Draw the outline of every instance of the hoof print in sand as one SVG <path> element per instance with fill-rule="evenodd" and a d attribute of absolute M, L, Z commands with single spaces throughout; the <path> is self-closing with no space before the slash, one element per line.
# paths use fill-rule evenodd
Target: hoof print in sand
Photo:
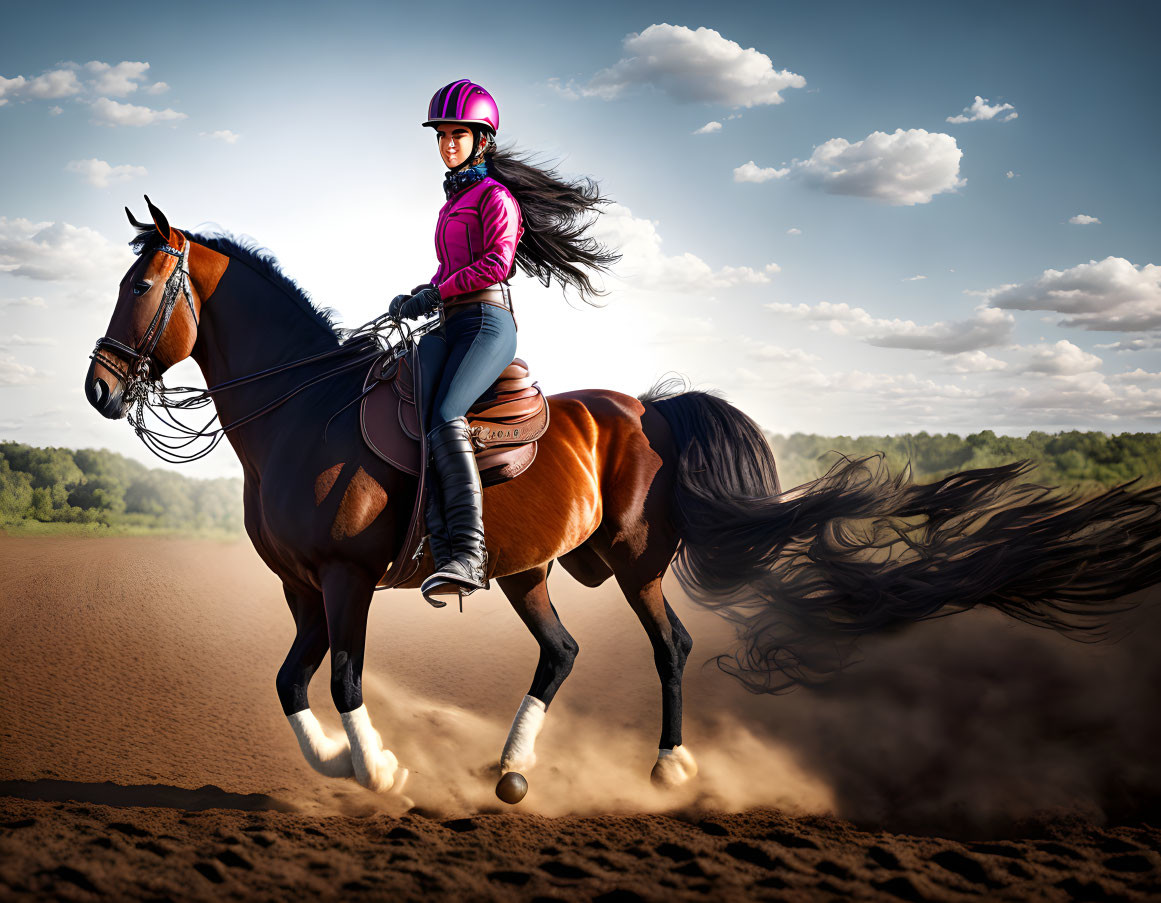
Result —
<path fill-rule="evenodd" d="M 991 888 L 1002 885 L 992 879 L 979 861 L 955 850 L 944 850 L 932 856 L 931 860 L 946 870 L 960 876 L 969 882 Z"/>
<path fill-rule="evenodd" d="M 220 884 L 224 882 L 225 877 L 221 870 L 216 864 L 207 862 L 194 863 L 194 869 L 200 873 L 205 878 L 215 884 Z"/>
<path fill-rule="evenodd" d="M 557 861 L 551 860 L 540 865 L 540 869 L 553 877 L 557 878 L 573 880 L 579 880 L 593 877 L 591 873 L 581 867 Z"/>
<path fill-rule="evenodd" d="M 505 884 L 517 886 L 522 886 L 528 883 L 532 877 L 530 873 L 512 870 L 499 870 L 490 872 L 487 876 L 490 880 Z"/>

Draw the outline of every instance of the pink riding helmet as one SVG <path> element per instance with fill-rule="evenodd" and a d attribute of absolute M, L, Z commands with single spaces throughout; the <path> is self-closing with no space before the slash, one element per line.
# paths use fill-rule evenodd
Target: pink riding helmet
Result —
<path fill-rule="evenodd" d="M 435 93 L 429 104 L 428 119 L 421 124 L 426 127 L 445 122 L 451 122 L 480 125 L 489 129 L 494 133 L 499 130 L 499 113 L 498 106 L 490 93 L 481 86 L 466 79 L 461 79 L 445 86 Z"/>

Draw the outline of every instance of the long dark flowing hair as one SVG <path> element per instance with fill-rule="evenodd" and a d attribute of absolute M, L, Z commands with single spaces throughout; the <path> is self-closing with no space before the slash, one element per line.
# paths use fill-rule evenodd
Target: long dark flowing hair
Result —
<path fill-rule="evenodd" d="M 604 246 L 588 233 L 601 206 L 610 202 L 601 195 L 597 184 L 591 177 L 568 181 L 547 165 L 509 147 L 498 147 L 490 143 L 490 149 L 484 153 L 489 175 L 508 189 L 519 203 L 523 219 L 524 233 L 517 247 L 515 261 L 521 271 L 548 286 L 554 276 L 561 286 L 572 286 L 588 304 L 590 297 L 606 293 L 591 281 L 596 274 L 607 272 L 622 256 L 616 251 Z"/>

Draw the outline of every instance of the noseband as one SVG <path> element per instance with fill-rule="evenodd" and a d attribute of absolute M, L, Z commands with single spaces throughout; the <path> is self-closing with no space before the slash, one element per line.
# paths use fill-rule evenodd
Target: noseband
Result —
<path fill-rule="evenodd" d="M 98 339 L 89 359 L 98 361 L 122 380 L 127 396 L 132 395 L 137 385 L 149 382 L 151 365 L 161 370 L 153 354 L 169 323 L 178 301 L 179 294 L 184 296 L 187 303 L 196 328 L 198 321 L 192 298 L 192 291 L 189 278 L 188 256 L 191 243 L 187 236 L 181 252 L 166 243 L 155 250 L 174 256 L 177 261 L 164 286 L 162 297 L 146 331 L 135 349 L 106 335 Z M 112 351 L 128 359 L 124 369 L 108 354 L 100 354 L 104 350 Z"/>

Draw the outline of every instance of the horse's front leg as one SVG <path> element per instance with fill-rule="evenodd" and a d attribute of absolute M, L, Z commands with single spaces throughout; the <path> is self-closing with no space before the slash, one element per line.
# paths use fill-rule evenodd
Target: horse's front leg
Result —
<path fill-rule="evenodd" d="M 328 633 L 322 594 L 311 590 L 294 590 L 284 585 L 284 594 L 295 620 L 296 636 L 289 652 L 277 676 L 276 685 L 280 701 L 306 760 L 318 772 L 329 777 L 349 778 L 354 776 L 349 746 L 346 738 L 334 739 L 326 735 L 309 706 L 307 687 L 328 649 Z"/>
<path fill-rule="evenodd" d="M 524 698 L 513 721 L 500 761 L 501 780 L 497 787 L 497 795 L 506 802 L 515 803 L 522 799 L 527 789 L 527 782 L 520 773 L 531 768 L 536 762 L 535 741 L 543 725 L 548 707 L 562 683 L 572 670 L 579 648 L 575 640 L 563 626 L 549 597 L 547 586 L 548 565 L 542 565 L 527 571 L 499 578 L 497 582 L 540 646 L 540 657 L 529 692 Z"/>
<path fill-rule="evenodd" d="M 394 754 L 383 747 L 380 735 L 372 726 L 363 698 L 361 685 L 368 614 L 375 581 L 358 568 L 344 563 L 331 565 L 320 571 L 331 655 L 331 686 L 332 698 L 341 716 L 347 734 L 355 779 L 363 786 L 376 791 L 401 790 L 408 775 L 407 769 L 401 768 Z"/>

